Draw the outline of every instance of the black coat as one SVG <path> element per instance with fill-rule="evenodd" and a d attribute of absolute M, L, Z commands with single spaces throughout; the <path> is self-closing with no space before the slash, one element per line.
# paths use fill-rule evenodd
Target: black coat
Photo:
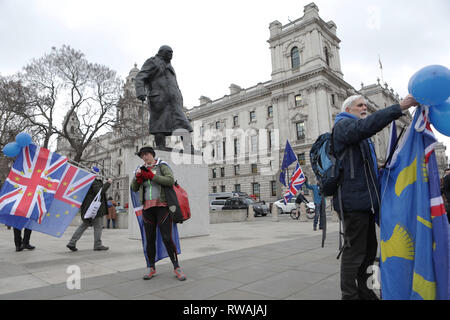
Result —
<path fill-rule="evenodd" d="M 177 83 L 175 72 L 171 64 L 166 62 L 157 56 L 147 59 L 140 71 L 136 76 L 135 80 L 136 96 L 138 97 L 146 95 L 150 112 L 149 128 L 150 134 L 155 134 L 159 133 L 167 136 L 177 129 L 185 129 L 192 133 L 193 130 L 185 114 L 183 107 L 183 100 L 182 95 Z"/>
<path fill-rule="evenodd" d="M 85 221 L 84 216 L 87 210 L 99 191 L 102 190 L 101 195 L 101 205 L 97 213 L 96 217 L 102 217 L 108 213 L 107 208 L 107 202 L 106 191 L 110 188 L 110 183 L 103 184 L 102 180 L 98 179 L 95 179 L 92 184 L 85 197 L 82 203 L 80 208 L 81 214 L 81 218 Z"/>
<path fill-rule="evenodd" d="M 343 172 L 341 185 L 342 203 L 344 212 L 371 212 L 373 207 L 374 212 L 378 212 L 379 208 L 379 186 L 369 145 L 367 139 L 374 135 L 394 120 L 403 115 L 399 105 L 394 105 L 378 111 L 368 116 L 364 119 L 359 120 L 346 118 L 337 122 L 334 127 L 333 140 L 335 154 L 339 158 L 347 148 L 347 153 L 343 159 Z M 333 197 L 333 205 L 336 211 L 340 213 L 340 209 L 337 191 Z M 351 176 L 351 157 L 353 164 L 353 179 Z"/>

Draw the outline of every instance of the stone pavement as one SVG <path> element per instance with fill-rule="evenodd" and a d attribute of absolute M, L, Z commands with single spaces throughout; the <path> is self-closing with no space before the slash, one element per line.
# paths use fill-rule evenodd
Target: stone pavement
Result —
<path fill-rule="evenodd" d="M 326 245 L 321 249 L 321 231 L 312 231 L 312 220 L 301 222 L 290 219 L 288 215 L 282 215 L 276 223 L 270 215 L 266 217 L 257 217 L 255 221 L 214 224 L 210 225 L 210 235 L 181 239 L 180 263 L 187 277 L 186 281 L 180 282 L 174 276 L 172 266 L 168 258 L 156 263 L 157 276 L 145 282 L 142 277 L 146 270 L 141 241 L 128 239 L 128 229 L 104 229 L 102 238 L 103 244 L 111 248 L 107 251 L 93 251 L 93 231 L 90 227 L 77 244 L 79 251 L 71 252 L 65 247 L 76 227 L 70 227 L 60 239 L 37 232 L 31 234 L 31 244 L 37 246 L 34 251 L 15 252 L 12 230 L 8 230 L 4 225 L 0 225 L 0 300 L 11 299 L 94 299 L 211 300 L 258 300 L 303 299 L 326 300 L 340 299 L 339 280 L 339 262 L 336 258 L 338 245 L 338 224 L 329 219 Z M 71 276 L 69 266 L 79 266 L 81 273 L 80 289 L 68 289 L 66 281 Z"/>

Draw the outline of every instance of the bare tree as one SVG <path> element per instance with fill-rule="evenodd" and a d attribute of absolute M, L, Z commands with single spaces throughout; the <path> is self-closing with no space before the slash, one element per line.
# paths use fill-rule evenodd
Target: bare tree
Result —
<path fill-rule="evenodd" d="M 42 128 L 45 133 L 44 147 L 47 147 L 51 136 L 55 134 L 67 140 L 75 153 L 74 161 L 79 162 L 83 161 L 83 152 L 94 138 L 113 125 L 115 120 L 115 109 L 120 97 L 122 86 L 122 82 L 115 72 L 107 67 L 102 65 L 91 63 L 86 59 L 83 53 L 65 45 L 58 49 L 52 48 L 51 53 L 33 61 L 23 69 L 22 79 L 29 88 L 34 88 L 37 98 L 30 102 L 33 111 L 30 119 L 33 124 Z M 79 120 L 79 126 L 73 133 L 68 123 L 73 116 Z M 63 122 L 61 127 L 59 121 Z"/>
<path fill-rule="evenodd" d="M 0 76 L 0 150 L 7 144 L 14 141 L 17 134 L 21 132 L 26 131 L 35 137 L 39 139 L 41 132 L 30 123 L 27 119 L 22 117 L 20 114 L 26 114 L 27 106 L 27 102 L 30 95 L 28 88 L 24 87 L 21 82 L 13 77 L 4 77 Z M 8 174 L 12 159 L 6 158 L 1 152 L 0 159 L 0 180 L 3 181 Z"/>

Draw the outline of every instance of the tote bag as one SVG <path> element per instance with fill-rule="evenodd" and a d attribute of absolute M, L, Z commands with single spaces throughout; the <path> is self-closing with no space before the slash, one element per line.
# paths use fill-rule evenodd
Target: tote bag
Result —
<path fill-rule="evenodd" d="M 97 194 L 93 201 L 92 201 L 85 214 L 84 219 L 94 219 L 96 216 L 99 209 L 101 205 L 101 191 L 103 190 L 100 190 Z"/>

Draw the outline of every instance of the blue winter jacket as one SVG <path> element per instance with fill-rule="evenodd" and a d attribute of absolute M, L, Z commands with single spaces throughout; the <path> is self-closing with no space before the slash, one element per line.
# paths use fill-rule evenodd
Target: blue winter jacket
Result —
<path fill-rule="evenodd" d="M 377 179 L 378 173 L 375 154 L 370 137 L 374 135 L 394 120 L 398 119 L 402 114 L 401 107 L 397 104 L 375 112 L 364 119 L 360 119 L 346 112 L 337 115 L 333 131 L 333 138 L 334 152 L 338 158 L 346 151 L 342 164 L 343 172 L 341 186 L 342 203 L 344 212 L 369 212 L 378 213 L 380 200 L 379 191 L 379 184 Z M 337 191 L 333 197 L 333 205 L 336 211 L 340 212 L 338 197 Z"/>
<path fill-rule="evenodd" d="M 312 185 L 308 184 L 308 182 L 305 182 L 305 187 L 313 191 L 313 195 L 314 203 L 316 204 L 320 204 L 322 200 L 322 198 L 320 192 L 319 186 L 314 184 Z"/>

